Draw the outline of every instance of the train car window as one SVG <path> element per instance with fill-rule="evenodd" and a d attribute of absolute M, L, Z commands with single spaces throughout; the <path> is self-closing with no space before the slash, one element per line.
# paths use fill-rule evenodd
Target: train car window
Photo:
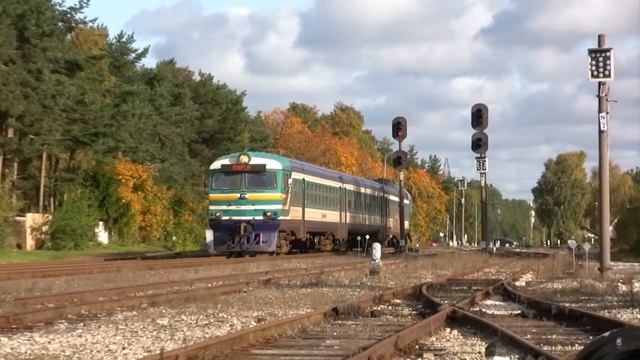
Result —
<path fill-rule="evenodd" d="M 245 173 L 246 181 L 246 189 L 274 189 L 276 186 L 276 174 L 273 172 L 260 172 L 256 173 Z"/>
<path fill-rule="evenodd" d="M 217 173 L 213 173 L 211 180 L 211 188 L 219 190 L 234 189 L 240 189 L 241 186 L 242 174 L 238 173 L 227 173 L 219 172 Z"/>

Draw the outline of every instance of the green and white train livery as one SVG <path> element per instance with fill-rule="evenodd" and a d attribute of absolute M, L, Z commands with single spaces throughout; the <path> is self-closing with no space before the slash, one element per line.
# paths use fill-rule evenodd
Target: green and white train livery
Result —
<path fill-rule="evenodd" d="M 357 236 L 370 235 L 370 242 L 377 241 L 385 245 L 394 242 L 399 236 L 398 196 L 399 188 L 393 183 L 381 180 L 375 181 L 350 175 L 274 154 L 262 152 L 243 152 L 222 156 L 212 163 L 209 169 L 208 195 L 209 205 L 209 225 L 213 233 L 213 247 L 215 252 L 229 255 L 263 253 L 286 253 L 294 249 L 304 251 L 312 249 L 329 250 L 350 248 Z M 411 196 L 405 191 L 405 214 L 410 214 Z M 405 228 L 409 230 L 409 221 L 405 220 Z"/>

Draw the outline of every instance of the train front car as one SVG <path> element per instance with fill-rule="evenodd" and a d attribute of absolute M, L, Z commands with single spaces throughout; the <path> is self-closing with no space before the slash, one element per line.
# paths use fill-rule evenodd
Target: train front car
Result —
<path fill-rule="evenodd" d="M 209 169 L 208 195 L 209 203 L 209 225 L 214 234 L 214 249 L 217 254 L 236 255 L 278 252 L 277 243 L 283 204 L 287 197 L 284 189 L 288 188 L 286 175 L 288 167 L 287 159 L 273 154 L 254 152 L 244 152 L 224 156 L 213 162 Z"/>

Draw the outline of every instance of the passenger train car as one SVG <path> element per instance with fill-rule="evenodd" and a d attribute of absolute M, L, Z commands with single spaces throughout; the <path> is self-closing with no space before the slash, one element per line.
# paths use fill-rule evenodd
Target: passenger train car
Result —
<path fill-rule="evenodd" d="M 304 251 L 312 249 L 327 250 L 344 249 L 350 247 L 358 236 L 370 236 L 370 243 L 377 241 L 383 245 L 390 244 L 399 238 L 399 187 L 388 181 L 374 181 L 350 175 L 274 154 L 262 152 L 243 152 L 222 156 L 211 164 L 208 175 L 209 225 L 213 233 L 213 249 L 218 254 L 234 255 L 264 253 L 285 253 L 295 250 Z M 405 190 L 404 195 L 405 214 L 410 218 L 411 196 Z M 409 221 L 405 220 L 405 229 L 409 230 Z"/>

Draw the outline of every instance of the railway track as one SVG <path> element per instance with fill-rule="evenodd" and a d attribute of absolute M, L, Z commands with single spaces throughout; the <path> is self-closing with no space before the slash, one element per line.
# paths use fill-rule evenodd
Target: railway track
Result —
<path fill-rule="evenodd" d="M 88 260 L 65 261 L 59 263 L 55 262 L 20 264 L 0 264 L 0 281 L 11 280 L 46 278 L 66 276 L 86 275 L 130 271 L 152 270 L 176 268 L 184 268 L 217 265 L 226 265 L 242 263 L 251 263 L 302 259 L 327 256 L 340 256 L 332 253 L 314 253 L 289 256 L 265 256 L 227 259 L 222 257 L 206 257 L 158 260 L 122 260 L 118 261 Z"/>
<path fill-rule="evenodd" d="M 221 358 L 240 359 L 244 358 L 259 359 L 263 358 L 300 359 L 336 358 L 341 359 L 356 355 L 364 350 L 374 347 L 382 341 L 393 337 L 422 319 L 426 314 L 418 295 L 422 285 L 413 285 L 390 290 L 349 303 L 265 324 L 252 328 L 212 339 L 183 348 L 147 357 L 144 359 L 182 359 Z M 478 272 L 477 267 L 465 273 Z"/>
<path fill-rule="evenodd" d="M 608 331 L 625 327 L 635 327 L 632 324 L 592 313 L 533 298 L 515 290 L 510 281 L 501 281 L 462 301 L 456 303 L 449 316 L 451 322 L 461 325 L 470 326 L 478 330 L 493 334 L 495 338 L 492 342 L 512 351 L 515 355 L 549 359 L 563 359 L 572 358 L 585 346 L 596 337 Z M 436 287 L 433 292 L 426 288 L 427 296 L 440 297 L 446 301 L 432 301 L 432 307 L 447 310 L 446 299 L 458 299 L 460 285 L 454 282 L 449 290 L 445 283 L 440 288 Z M 420 350 L 428 352 L 429 348 Z"/>
<path fill-rule="evenodd" d="M 607 315 L 640 324 L 640 278 L 629 278 L 605 282 L 588 279 L 555 279 L 550 282 L 538 281 L 528 281 L 525 288 L 519 288 L 524 292 L 548 301 L 561 303 L 567 306 L 574 307 L 591 312 Z M 593 301 L 604 296 L 604 301 Z"/>
<path fill-rule="evenodd" d="M 300 268 L 291 268 L 230 275 L 207 277 L 197 279 L 156 283 L 65 293 L 16 298 L 12 301 L 19 310 L 0 316 L 0 329 L 12 329 L 29 326 L 40 323 L 48 323 L 71 316 L 84 316 L 94 313 L 126 308 L 131 308 L 144 305 L 153 306 L 190 301 L 244 291 L 248 288 L 255 288 L 299 278 L 311 278 L 334 273 L 369 268 L 369 262 L 365 260 L 352 263 Z M 384 266 L 392 266 L 406 262 L 406 260 L 387 260 Z"/>
<path fill-rule="evenodd" d="M 453 277 L 442 283 L 398 288 L 350 303 L 278 321 L 160 354 L 149 356 L 144 360 L 167 359 L 196 359 L 205 358 L 250 359 L 374 359 L 385 358 L 399 352 L 410 357 L 437 356 L 443 349 L 419 340 L 432 334 L 446 325 L 471 327 L 485 336 L 492 347 L 498 347 L 508 354 L 539 359 L 559 359 L 573 356 L 594 337 L 610 330 L 633 325 L 604 317 L 550 303 L 542 303 L 517 292 L 509 285 L 512 278 L 522 272 L 516 271 L 497 278 L 475 278 Z M 513 311 L 491 312 L 483 311 L 483 306 L 497 303 Z M 578 344 L 572 347 L 560 347 L 560 343 Z M 554 333 L 558 336 L 547 336 Z"/>
<path fill-rule="evenodd" d="M 423 318 L 421 304 L 413 299 L 395 299 L 374 306 L 366 310 L 354 307 L 353 311 L 345 311 L 336 313 L 329 321 L 319 326 L 309 328 L 288 336 L 284 336 L 278 339 L 259 346 L 238 350 L 226 355 L 225 358 L 234 360 L 247 359 L 256 360 L 284 358 L 288 359 L 295 358 L 315 359 L 320 358 L 327 359 L 331 358 L 340 359 L 347 358 L 365 348 L 406 328 Z"/>

